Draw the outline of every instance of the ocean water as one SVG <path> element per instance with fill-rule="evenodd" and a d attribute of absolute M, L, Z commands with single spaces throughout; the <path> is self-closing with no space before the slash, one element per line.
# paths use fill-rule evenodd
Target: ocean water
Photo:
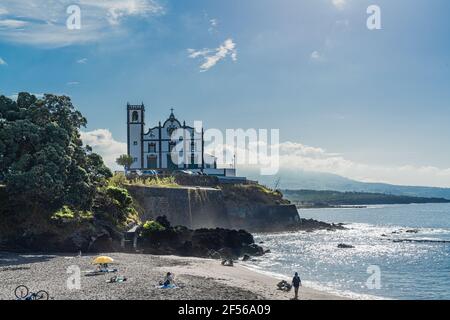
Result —
<path fill-rule="evenodd" d="M 311 233 L 302 232 L 269 234 L 258 234 L 254 236 L 257 242 L 264 242 L 263 246 L 271 250 L 270 254 L 249 263 L 248 266 L 257 270 L 287 276 L 291 276 L 297 270 L 306 286 L 357 299 L 450 299 L 450 243 L 441 243 L 440 241 L 450 241 L 450 204 L 422 204 L 420 205 L 402 205 L 374 206 L 366 208 L 338 209 L 316 209 L 300 210 L 301 218 L 311 218 L 328 222 L 339 222 L 346 223 L 347 230 L 332 232 L 322 231 Z M 340 243 L 352 245 L 354 249 L 337 249 Z M 423 240 L 426 242 L 397 242 L 393 240 Z M 412 229 L 418 233 L 411 233 Z"/>

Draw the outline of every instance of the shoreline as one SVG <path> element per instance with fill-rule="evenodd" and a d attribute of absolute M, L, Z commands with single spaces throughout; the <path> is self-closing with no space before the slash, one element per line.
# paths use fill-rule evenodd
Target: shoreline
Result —
<path fill-rule="evenodd" d="M 91 263 L 95 255 L 76 256 L 67 254 L 25 254 L 0 252 L 0 275 L 2 282 L 0 289 L 0 300 L 14 300 L 14 289 L 20 285 L 26 285 L 32 291 L 45 290 L 49 292 L 51 299 L 57 300 L 193 300 L 290 300 L 293 296 L 293 291 L 288 293 L 277 290 L 277 283 L 285 279 L 254 270 L 240 263 L 236 263 L 234 267 L 225 267 L 217 260 L 172 256 L 157 256 L 141 254 L 112 253 L 108 254 L 117 262 L 113 267 L 120 270 L 117 274 L 102 275 L 94 277 L 84 277 L 85 271 L 94 269 Z M 349 300 L 344 297 L 302 286 L 299 293 L 301 300 Z M 180 288 L 171 290 L 157 289 L 157 285 L 167 272 L 175 273 L 175 279 Z M 81 272 L 80 282 L 81 288 L 72 290 L 68 289 L 67 281 L 71 275 L 68 271 L 70 267 L 78 267 Z M 109 284 L 105 282 L 115 275 L 127 276 L 128 280 L 123 283 Z"/>
<path fill-rule="evenodd" d="M 231 287 L 246 288 L 251 291 L 267 300 L 291 300 L 293 297 L 293 290 L 290 292 L 285 292 L 278 290 L 276 285 L 283 280 L 290 282 L 289 277 L 281 275 L 276 275 L 272 273 L 257 269 L 248 264 L 239 262 L 235 263 L 234 267 L 227 267 L 221 266 L 219 261 L 215 260 L 196 258 L 192 258 L 194 262 L 193 265 L 183 268 L 177 270 L 180 274 L 188 272 L 189 274 L 199 276 L 206 276 Z M 349 298 L 342 296 L 311 288 L 307 286 L 302 286 L 299 291 L 300 300 L 349 300 Z M 172 259 L 186 259 L 178 257 L 171 256 Z"/>

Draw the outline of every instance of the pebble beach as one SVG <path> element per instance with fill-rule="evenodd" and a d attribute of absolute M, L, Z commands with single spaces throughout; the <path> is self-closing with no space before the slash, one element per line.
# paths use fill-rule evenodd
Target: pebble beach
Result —
<path fill-rule="evenodd" d="M 26 285 L 32 293 L 43 289 L 48 292 L 51 300 L 288 300 L 292 298 L 293 292 L 288 293 L 277 290 L 276 284 L 282 279 L 269 275 L 256 272 L 238 263 L 233 267 L 222 266 L 219 261 L 215 260 L 169 256 L 157 256 L 141 254 L 112 253 L 107 255 L 113 258 L 115 262 L 111 267 L 119 269 L 116 274 L 104 274 L 96 276 L 85 276 L 87 272 L 96 269 L 92 264 L 95 255 L 84 255 L 80 256 L 66 255 L 0 253 L 0 300 L 15 300 L 14 289 L 20 285 Z M 333 300 L 342 298 L 323 292 L 303 287 L 300 291 L 301 300 Z M 175 278 L 178 289 L 159 289 L 158 284 L 167 272 L 175 273 Z M 81 270 L 79 288 L 74 288 L 74 282 L 69 280 L 75 275 L 73 270 Z M 106 283 L 114 275 L 125 276 L 127 281 L 120 283 Z"/>

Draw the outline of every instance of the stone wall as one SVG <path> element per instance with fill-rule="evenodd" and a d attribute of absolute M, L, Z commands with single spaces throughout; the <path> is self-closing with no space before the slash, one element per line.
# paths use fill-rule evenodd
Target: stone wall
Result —
<path fill-rule="evenodd" d="M 246 202 L 225 200 L 222 190 L 210 188 L 195 188 L 191 187 L 169 188 L 134 186 L 129 186 L 128 189 L 137 203 L 143 221 L 154 219 L 159 216 L 166 216 L 172 225 L 182 225 L 192 229 L 222 227 L 220 228 L 243 229 L 250 231 L 278 231 L 299 222 L 300 218 L 295 205 L 288 205 L 264 204 L 253 201 Z"/>
<path fill-rule="evenodd" d="M 166 216 L 172 225 L 182 225 L 192 229 L 205 228 L 213 228 L 217 227 L 230 228 L 227 212 L 224 204 L 222 192 L 220 190 L 209 188 L 194 188 L 190 187 L 170 188 L 147 187 L 135 186 L 128 186 L 128 190 L 138 204 L 142 221 L 154 219 L 159 216 Z"/>

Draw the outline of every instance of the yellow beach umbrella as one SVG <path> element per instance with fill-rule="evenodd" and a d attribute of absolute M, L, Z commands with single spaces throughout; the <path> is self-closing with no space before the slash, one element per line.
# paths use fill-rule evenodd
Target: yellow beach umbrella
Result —
<path fill-rule="evenodd" d="M 110 264 L 114 262 L 114 261 L 111 257 L 105 256 L 100 256 L 95 259 L 94 258 L 93 264 Z"/>

